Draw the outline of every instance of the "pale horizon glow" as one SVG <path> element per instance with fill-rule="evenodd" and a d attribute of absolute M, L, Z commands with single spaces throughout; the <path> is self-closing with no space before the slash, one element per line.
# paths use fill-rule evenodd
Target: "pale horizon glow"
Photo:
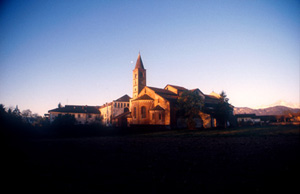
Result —
<path fill-rule="evenodd" d="M 147 70 L 147 85 L 162 88 L 168 84 L 178 85 L 190 89 L 199 88 L 204 94 L 209 94 L 213 91 L 219 94 L 223 89 L 229 98 L 229 102 L 236 107 L 248 107 L 252 108 L 270 105 L 280 100 L 299 106 L 300 46 L 300 2 L 295 0 L 279 1 L 273 0 L 247 1 L 176 1 L 102 1 L 96 0 L 84 1 L 58 0 L 46 1 L 31 0 L 25 1 L 12 1 L 0 2 L 0 104 L 4 104 L 6 108 L 18 106 L 20 110 L 30 109 L 34 113 L 42 115 L 58 105 L 102 105 L 126 94 L 132 97 L 132 74 L 139 51 L 140 51 L 144 66 Z"/>

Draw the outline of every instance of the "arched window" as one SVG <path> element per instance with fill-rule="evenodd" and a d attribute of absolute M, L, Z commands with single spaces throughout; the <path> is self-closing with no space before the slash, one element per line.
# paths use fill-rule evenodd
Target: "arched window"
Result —
<path fill-rule="evenodd" d="M 141 108 L 141 116 L 142 118 L 146 118 L 146 108 L 147 107 L 143 106 Z"/>
<path fill-rule="evenodd" d="M 135 119 L 136 117 L 136 107 L 134 107 L 133 115 Z"/>

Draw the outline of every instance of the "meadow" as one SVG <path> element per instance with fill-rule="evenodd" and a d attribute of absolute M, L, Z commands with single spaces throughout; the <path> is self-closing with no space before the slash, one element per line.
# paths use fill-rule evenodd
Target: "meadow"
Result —
<path fill-rule="evenodd" d="M 288 193 L 297 189 L 299 170 L 300 137 L 299 126 L 265 126 L 263 127 L 248 127 L 228 129 L 176 130 L 142 131 L 125 133 L 92 137 L 37 138 L 21 141 L 17 144 L 13 143 L 7 144 L 3 156 L 4 178 L 3 189 L 8 189 L 12 192 L 19 190 L 35 193 L 122 193 L 256 193 L 282 192 Z"/>

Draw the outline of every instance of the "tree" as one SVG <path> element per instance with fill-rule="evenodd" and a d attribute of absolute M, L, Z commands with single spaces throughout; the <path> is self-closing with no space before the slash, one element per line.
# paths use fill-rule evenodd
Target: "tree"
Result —
<path fill-rule="evenodd" d="M 32 116 L 32 111 L 29 109 L 25 110 L 23 110 L 21 114 L 21 116 L 27 118 Z"/>
<path fill-rule="evenodd" d="M 178 115 L 183 117 L 187 119 L 187 124 L 189 129 L 194 129 L 196 124 L 194 120 L 195 118 L 199 118 L 199 114 L 202 108 L 204 103 L 201 97 L 197 94 L 191 91 L 187 91 L 189 90 L 185 91 L 184 91 L 180 97 L 178 99 Z"/>
<path fill-rule="evenodd" d="M 57 127 L 71 127 L 75 125 L 76 124 L 76 120 L 74 116 L 75 115 L 64 114 L 66 115 L 60 115 L 57 117 L 55 119 L 52 124 L 52 126 Z"/>
<path fill-rule="evenodd" d="M 4 121 L 7 116 L 8 113 L 6 112 L 5 107 L 3 104 L 0 104 L 0 125 L 3 124 Z"/>
<path fill-rule="evenodd" d="M 15 106 L 17 107 L 13 110 L 12 114 L 13 112 L 13 116 L 14 115 L 18 117 L 21 116 L 21 113 L 18 107 L 18 105 Z"/>
<path fill-rule="evenodd" d="M 8 108 L 7 114 L 8 113 L 10 116 L 12 113 L 12 107 Z"/>
<path fill-rule="evenodd" d="M 224 91 L 223 90 L 220 94 L 221 98 L 220 96 L 219 101 L 217 107 L 216 106 L 215 116 L 219 125 L 226 128 L 227 126 L 227 121 L 228 121 L 232 111 L 232 109 L 228 101 L 229 101 L 229 99 Z"/>

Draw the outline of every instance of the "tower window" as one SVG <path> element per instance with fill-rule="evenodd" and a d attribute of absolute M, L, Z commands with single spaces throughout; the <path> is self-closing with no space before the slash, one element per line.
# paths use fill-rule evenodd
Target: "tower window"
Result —
<path fill-rule="evenodd" d="M 159 115 L 159 120 L 161 120 L 162 116 L 160 112 Z"/>

